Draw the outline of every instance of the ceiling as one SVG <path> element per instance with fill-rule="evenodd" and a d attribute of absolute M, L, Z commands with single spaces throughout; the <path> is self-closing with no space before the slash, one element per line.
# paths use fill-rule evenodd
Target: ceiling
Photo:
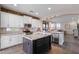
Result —
<path fill-rule="evenodd" d="M 14 4 L 3 4 L 2 6 L 6 7 L 6 8 L 10 9 L 21 12 L 28 14 L 30 14 L 34 16 L 35 16 L 42 18 L 52 16 L 60 16 L 58 17 L 52 18 L 54 19 L 53 22 L 69 22 L 69 20 L 72 21 L 73 19 L 72 20 L 73 17 L 76 18 L 76 21 L 79 17 L 79 4 L 17 4 L 17 6 L 14 6 Z M 52 8 L 51 9 L 49 12 L 48 8 Z M 38 14 L 36 15 L 36 13 L 40 13 Z M 77 15 L 77 16 L 74 15 L 78 14 Z"/>
<path fill-rule="evenodd" d="M 17 4 L 17 6 L 15 6 L 12 4 L 3 4 L 4 7 L 14 10 L 22 12 L 29 14 L 30 14 L 40 17 L 54 16 L 56 16 L 66 14 L 79 14 L 79 4 Z M 49 12 L 48 8 L 52 8 Z M 38 12 L 39 14 L 38 15 L 34 14 Z"/>
<path fill-rule="evenodd" d="M 61 23 L 69 23 L 75 21 L 73 22 L 78 22 L 79 20 L 79 15 L 66 15 L 64 16 L 56 17 L 49 21 Z"/>

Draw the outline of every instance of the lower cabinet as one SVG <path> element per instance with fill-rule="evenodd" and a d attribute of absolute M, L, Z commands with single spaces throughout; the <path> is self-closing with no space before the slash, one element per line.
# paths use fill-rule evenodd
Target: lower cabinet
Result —
<path fill-rule="evenodd" d="M 18 44 L 22 43 L 22 36 L 20 35 L 11 35 L 7 36 L 1 36 L 1 49 L 10 47 Z"/>
<path fill-rule="evenodd" d="M 55 43 L 56 43 L 62 46 L 64 42 L 64 33 L 60 32 L 62 33 L 52 33 L 52 39 L 53 37 L 52 42 Z"/>
<path fill-rule="evenodd" d="M 21 43 L 23 43 L 23 39 L 22 35 L 19 35 L 18 37 L 18 41 L 19 45 Z"/>
<path fill-rule="evenodd" d="M 59 37 L 59 45 L 63 45 L 64 41 L 64 34 L 61 33 Z"/>
<path fill-rule="evenodd" d="M 11 37 L 10 35 L 11 44 L 10 45 L 12 46 L 18 44 L 18 36 L 16 35 L 12 35 Z"/>
<path fill-rule="evenodd" d="M 5 48 L 10 46 L 11 43 L 9 37 L 7 36 L 1 36 L 1 48 Z"/>

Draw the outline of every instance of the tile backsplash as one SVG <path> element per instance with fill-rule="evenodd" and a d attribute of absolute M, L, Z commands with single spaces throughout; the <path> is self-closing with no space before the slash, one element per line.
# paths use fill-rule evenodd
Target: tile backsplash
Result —
<path fill-rule="evenodd" d="M 23 32 L 23 28 L 0 28 L 0 33 L 12 33 L 13 31 L 13 33 L 17 32 L 22 33 Z"/>

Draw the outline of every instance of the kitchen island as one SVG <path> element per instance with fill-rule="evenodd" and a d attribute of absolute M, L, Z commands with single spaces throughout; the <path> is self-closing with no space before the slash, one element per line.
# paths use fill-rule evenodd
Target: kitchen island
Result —
<path fill-rule="evenodd" d="M 50 34 L 46 33 L 34 33 L 30 35 L 24 35 L 23 40 L 23 48 L 24 52 L 28 53 L 29 54 L 37 54 L 44 53 L 48 53 L 49 49 L 51 49 L 51 34 L 49 33 Z"/>

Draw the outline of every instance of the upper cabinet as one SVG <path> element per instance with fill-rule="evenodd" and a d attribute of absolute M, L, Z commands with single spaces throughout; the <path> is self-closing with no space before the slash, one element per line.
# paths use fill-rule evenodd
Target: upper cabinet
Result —
<path fill-rule="evenodd" d="M 35 28 L 42 27 L 42 21 L 41 20 L 33 19 L 31 20 L 32 24 L 32 27 Z"/>
<path fill-rule="evenodd" d="M 29 24 L 33 23 L 32 22 L 32 18 L 28 16 L 24 16 L 24 22 L 23 20 L 24 24 L 26 23 Z"/>
<path fill-rule="evenodd" d="M 42 21 L 41 20 L 33 19 L 32 17 L 24 16 L 24 24 L 27 23 L 27 24 L 31 24 L 32 25 L 32 29 L 33 27 L 34 29 L 40 27 L 42 27 Z"/>
<path fill-rule="evenodd" d="M 32 17 L 26 16 L 21 16 L 9 13 L 3 12 L 1 12 L 1 27 L 15 27 L 20 28 L 24 27 L 25 22 L 27 24 L 32 24 L 32 27 L 38 27 L 43 26 L 40 24 L 42 24 L 40 20 L 34 19 Z"/>
<path fill-rule="evenodd" d="M 7 13 L 1 12 L 1 27 L 8 27 L 9 25 L 9 14 Z"/>
<path fill-rule="evenodd" d="M 13 15 L 15 14 L 9 14 L 9 17 L 10 27 L 23 27 L 23 16 Z"/>
<path fill-rule="evenodd" d="M 19 27 L 24 27 L 24 20 L 23 16 L 18 17 L 21 18 L 17 21 L 19 22 Z"/>
<path fill-rule="evenodd" d="M 23 16 L 20 16 L 8 13 L 2 12 L 1 13 L 1 27 L 23 27 Z"/>

